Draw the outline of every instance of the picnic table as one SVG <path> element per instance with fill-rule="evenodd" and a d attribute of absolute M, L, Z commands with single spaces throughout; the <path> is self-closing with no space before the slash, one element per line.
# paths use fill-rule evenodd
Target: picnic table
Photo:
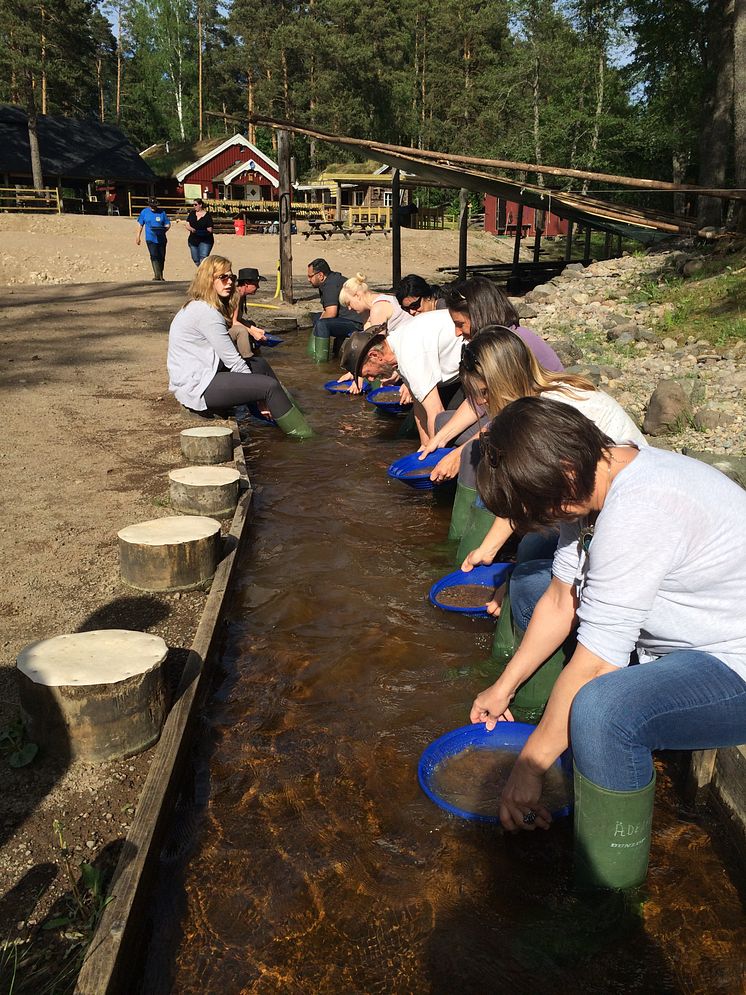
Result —
<path fill-rule="evenodd" d="M 365 234 L 368 238 L 373 234 L 377 232 L 383 233 L 385 237 L 389 234 L 384 221 L 356 221 L 352 223 L 352 231 Z"/>
<path fill-rule="evenodd" d="M 330 239 L 335 234 L 342 234 L 347 241 L 349 239 L 353 229 L 347 228 L 342 220 L 332 220 L 312 219 L 308 221 L 308 230 L 302 233 L 307 241 L 312 235 L 318 235 L 324 240 Z"/>

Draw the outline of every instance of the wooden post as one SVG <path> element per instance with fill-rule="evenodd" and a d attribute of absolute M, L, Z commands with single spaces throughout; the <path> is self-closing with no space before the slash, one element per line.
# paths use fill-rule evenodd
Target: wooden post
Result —
<path fill-rule="evenodd" d="M 686 790 L 687 799 L 697 807 L 701 806 L 707 795 L 713 777 L 718 749 L 707 749 L 692 752 L 691 762 Z"/>
<path fill-rule="evenodd" d="M 337 183 L 335 190 L 335 220 L 339 221 L 342 220 L 342 188 L 341 183 Z"/>
<path fill-rule="evenodd" d="M 466 279 L 467 263 L 467 252 L 469 209 L 469 192 L 466 188 L 461 188 L 459 194 L 459 251 L 458 274 L 460 280 Z"/>
<path fill-rule="evenodd" d="M 516 223 L 516 231 L 514 245 L 513 261 L 510 280 L 510 289 L 515 290 L 520 281 L 520 245 L 522 236 L 523 216 L 523 204 L 519 202 Z"/>
<path fill-rule="evenodd" d="M 612 247 L 612 242 L 613 236 L 611 232 L 607 232 L 605 237 L 604 248 L 604 258 L 609 259 L 611 255 Z"/>
<path fill-rule="evenodd" d="M 395 291 L 401 281 L 401 234 L 399 209 L 400 199 L 400 173 L 397 168 L 392 175 L 392 196 L 391 219 L 392 243 L 392 286 Z"/>
<path fill-rule="evenodd" d="M 592 230 L 590 226 L 586 226 L 584 249 L 583 264 L 587 266 L 591 260 L 591 238 Z"/>
<path fill-rule="evenodd" d="M 534 228 L 535 230 L 533 256 L 533 262 L 537 264 L 540 260 L 541 242 L 544 220 L 544 211 L 534 210 Z"/>
<path fill-rule="evenodd" d="M 565 252 L 564 258 L 567 263 L 571 262 L 572 256 L 572 244 L 574 225 L 571 219 L 568 224 L 566 239 Z"/>
<path fill-rule="evenodd" d="M 280 282 L 283 301 L 288 304 L 294 304 L 292 281 L 292 249 L 291 226 L 291 165 L 289 133 L 284 130 L 278 130 L 279 199 L 279 243 L 280 265 Z"/>
<path fill-rule="evenodd" d="M 620 233 L 617 237 L 617 242 L 616 257 L 618 258 L 622 256 L 622 236 Z"/>

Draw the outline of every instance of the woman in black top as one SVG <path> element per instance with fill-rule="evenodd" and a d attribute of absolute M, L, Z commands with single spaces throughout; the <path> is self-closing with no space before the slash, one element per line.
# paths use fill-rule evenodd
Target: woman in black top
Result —
<path fill-rule="evenodd" d="M 201 198 L 196 198 L 193 202 L 193 210 L 189 212 L 186 223 L 189 231 L 188 243 L 192 259 L 197 267 L 202 261 L 210 255 L 214 244 L 213 227 L 213 221 L 211 213 L 206 209 L 204 202 Z"/>

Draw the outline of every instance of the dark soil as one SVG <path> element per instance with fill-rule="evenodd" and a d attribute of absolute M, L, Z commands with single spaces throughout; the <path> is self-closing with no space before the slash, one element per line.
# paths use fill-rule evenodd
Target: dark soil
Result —
<path fill-rule="evenodd" d="M 441 590 L 437 596 L 437 601 L 445 606 L 462 608 L 471 607 L 481 607 L 489 601 L 492 593 L 492 588 L 481 585 L 469 584 L 455 585 Z"/>

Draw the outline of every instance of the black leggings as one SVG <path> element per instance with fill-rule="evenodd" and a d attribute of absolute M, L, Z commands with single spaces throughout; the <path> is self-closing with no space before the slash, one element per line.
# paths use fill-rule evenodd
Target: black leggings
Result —
<path fill-rule="evenodd" d="M 291 410 L 292 404 L 276 377 L 257 372 L 247 373 L 226 372 L 217 372 L 202 396 L 209 410 L 223 410 L 237 406 L 260 402 L 264 403 L 274 419 L 281 417 Z M 260 363 L 269 368 L 266 361 L 253 358 L 249 361 L 251 366 Z"/>

